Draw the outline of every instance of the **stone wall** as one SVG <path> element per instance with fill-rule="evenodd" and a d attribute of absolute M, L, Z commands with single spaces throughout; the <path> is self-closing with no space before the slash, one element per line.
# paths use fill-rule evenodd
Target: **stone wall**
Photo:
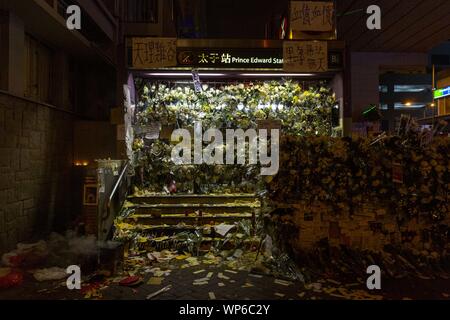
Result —
<path fill-rule="evenodd" d="M 74 116 L 49 106 L 0 92 L 0 253 L 9 250 L 15 246 L 17 242 L 29 240 L 39 237 L 48 232 L 63 227 L 70 217 L 71 199 L 71 170 L 73 163 L 73 124 Z"/>

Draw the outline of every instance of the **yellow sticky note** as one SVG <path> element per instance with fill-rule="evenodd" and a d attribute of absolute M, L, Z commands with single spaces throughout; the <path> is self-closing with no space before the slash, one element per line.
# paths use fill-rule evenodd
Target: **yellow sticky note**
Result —
<path fill-rule="evenodd" d="M 163 280 L 165 279 L 161 277 L 152 277 L 148 280 L 147 284 L 152 285 L 161 285 Z"/>

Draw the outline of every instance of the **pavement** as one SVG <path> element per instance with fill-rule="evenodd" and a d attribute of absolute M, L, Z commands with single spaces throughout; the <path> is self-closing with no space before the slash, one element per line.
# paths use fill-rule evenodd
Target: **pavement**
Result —
<path fill-rule="evenodd" d="M 132 287 L 122 286 L 117 282 L 125 277 L 106 278 L 102 281 L 87 283 L 86 279 L 82 284 L 82 290 L 68 290 L 64 281 L 53 281 L 37 282 L 30 274 L 26 274 L 23 284 L 14 288 L 0 289 L 0 300 L 90 300 L 94 299 L 103 300 L 145 300 L 149 295 L 169 286 L 169 290 L 154 296 L 152 300 L 208 300 L 212 299 L 223 300 L 382 300 L 405 300 L 410 299 L 431 300 L 450 300 L 450 279 L 417 279 L 413 278 L 395 279 L 382 279 L 382 290 L 367 290 L 364 279 L 330 279 L 324 278 L 308 284 L 281 279 L 268 275 L 259 275 L 246 271 L 237 271 L 214 265 L 200 265 L 182 268 L 182 262 L 177 261 L 176 265 L 171 265 L 170 275 L 155 278 L 151 272 L 143 273 L 142 282 Z M 159 267 L 164 271 L 167 265 L 157 263 L 151 267 Z M 154 279 L 150 282 L 155 284 L 148 284 L 150 277 Z"/>

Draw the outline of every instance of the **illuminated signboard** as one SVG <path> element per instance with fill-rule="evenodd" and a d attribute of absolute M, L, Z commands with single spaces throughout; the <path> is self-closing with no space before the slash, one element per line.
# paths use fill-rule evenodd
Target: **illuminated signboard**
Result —
<path fill-rule="evenodd" d="M 450 96 L 450 86 L 442 89 L 438 89 L 434 91 L 434 99 L 438 99 L 443 98 L 449 96 Z"/>
<path fill-rule="evenodd" d="M 274 69 L 283 70 L 283 48 L 211 48 L 189 47 L 180 47 L 176 48 L 176 60 L 166 64 L 159 64 L 160 60 L 150 61 L 148 57 L 154 58 L 159 56 L 149 51 L 148 39 L 138 38 L 128 49 L 128 65 L 133 68 L 138 69 L 154 69 L 170 67 L 178 67 L 200 69 Z M 328 66 L 327 70 L 343 70 L 343 54 L 341 50 L 328 50 Z M 172 57 L 173 55 L 167 53 L 166 57 Z M 140 43 L 147 41 L 145 46 Z"/>
<path fill-rule="evenodd" d="M 283 58 L 281 50 L 275 49 L 265 49 L 247 50 L 231 48 L 233 49 L 220 49 L 178 48 L 177 57 L 178 66 L 188 66 L 216 68 L 282 68 L 283 64 Z"/>
<path fill-rule="evenodd" d="M 283 69 L 283 50 L 270 48 L 246 49 L 239 49 L 235 48 L 227 49 L 210 49 L 188 48 L 178 48 L 177 53 L 177 66 L 182 67 L 211 68 L 218 68 L 222 69 L 235 68 L 252 68 L 279 69 Z M 328 54 L 328 70 L 335 70 L 343 68 L 342 52 L 338 51 L 330 51 Z"/>

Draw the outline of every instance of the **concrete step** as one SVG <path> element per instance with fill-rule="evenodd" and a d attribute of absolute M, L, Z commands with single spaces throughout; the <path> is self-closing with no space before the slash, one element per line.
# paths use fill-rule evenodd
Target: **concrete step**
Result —
<path fill-rule="evenodd" d="M 137 224 L 137 223 L 151 226 L 167 224 L 168 225 L 176 225 L 182 222 L 189 224 L 202 225 L 207 224 L 211 222 L 217 223 L 224 222 L 231 222 L 238 221 L 244 219 L 254 219 L 254 213 L 250 212 L 243 212 L 239 213 L 217 213 L 215 214 L 207 213 L 200 215 L 191 214 L 187 215 L 183 214 L 163 214 L 159 215 L 145 214 L 134 214 L 124 219 L 124 221 L 131 224 Z"/>
<path fill-rule="evenodd" d="M 221 204 L 184 204 L 135 204 L 127 207 L 134 209 L 134 213 L 138 215 L 149 215 L 158 216 L 163 214 L 170 215 L 185 215 L 198 213 L 205 214 L 243 213 L 257 210 L 259 206 L 252 204 L 233 203 Z"/>
<path fill-rule="evenodd" d="M 257 197 L 253 194 L 210 194 L 206 195 L 186 194 L 176 194 L 172 195 L 162 194 L 158 195 L 156 194 L 154 195 L 149 195 L 141 196 L 133 195 L 128 197 L 129 201 L 136 204 L 206 204 L 241 203 L 254 203 Z"/>

